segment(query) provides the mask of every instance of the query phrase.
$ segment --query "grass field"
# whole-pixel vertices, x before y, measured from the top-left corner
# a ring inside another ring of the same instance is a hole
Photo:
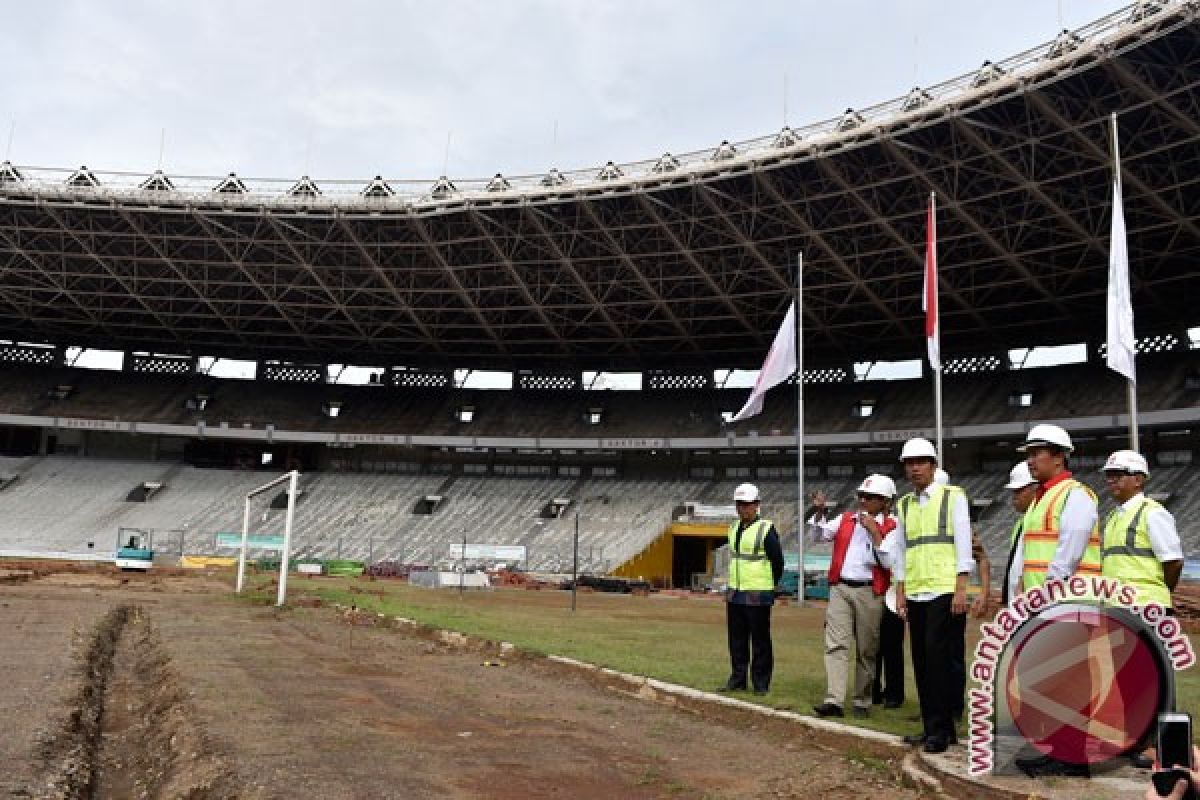
[[[426,625],[508,642],[535,653],[563,655],[615,669],[710,691],[727,679],[728,671],[723,602],[713,596],[578,594],[577,611],[570,611],[570,593],[558,591],[496,590],[464,592],[416,588],[399,581],[358,579],[289,577],[290,598],[303,591],[329,601],[413,619]],[[771,692],[764,698],[742,693],[741,699],[805,713],[822,700],[825,688],[822,632],[824,607],[776,607],[772,625],[776,664]],[[890,711],[876,705],[869,719],[845,722],[892,733],[910,733],[918,730],[916,692],[912,683],[911,662],[906,660],[906,706]],[[1178,708],[1200,713],[1200,677],[1193,668],[1177,676]],[[258,599],[274,601],[265,577],[251,584]],[[968,658],[978,634],[974,619],[968,629]]]

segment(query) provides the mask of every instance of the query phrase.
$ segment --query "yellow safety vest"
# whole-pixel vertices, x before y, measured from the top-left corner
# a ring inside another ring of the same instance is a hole
[[[923,506],[919,504],[913,492],[901,498],[898,509],[905,528],[905,594],[914,595],[928,592],[940,595],[954,592],[956,587],[957,565],[953,519],[949,508],[954,497],[966,495],[961,487],[935,484],[928,487],[929,501]]]
[[[1144,497],[1141,503],[1129,510],[1119,508],[1110,513],[1105,526],[1102,554],[1103,576],[1114,578],[1137,588],[1137,603],[1155,602],[1167,608],[1172,606],[1171,593],[1165,582],[1164,570],[1151,545],[1147,518],[1151,512],[1162,507],[1157,501]]]
[[[740,521],[734,521],[728,529],[727,536],[731,556],[728,588],[739,591],[772,591],[775,586],[771,564],[763,549],[763,541],[773,525],[770,520],[759,518],[747,526],[742,534],[739,547],[736,542]]]
[[[1089,487],[1072,478],[1063,481],[1050,489],[1028,509],[1024,517],[1023,588],[1027,590],[1045,584],[1049,565],[1055,556],[1060,535],[1061,514],[1071,490],[1081,487],[1095,503],[1096,495]],[[1098,523],[1092,529],[1083,555],[1074,574],[1085,576],[1101,574],[1100,540]]]

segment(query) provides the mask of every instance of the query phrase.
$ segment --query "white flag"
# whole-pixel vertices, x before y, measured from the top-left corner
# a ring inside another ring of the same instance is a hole
[[[1120,184],[1114,180],[1107,305],[1107,320],[1106,361],[1108,367],[1123,375],[1132,383],[1136,384],[1135,356],[1136,344],[1129,278],[1129,264]]]
[[[737,422],[760,413],[763,406],[763,398],[767,391],[788,379],[796,370],[796,350],[795,303],[792,302],[764,362],[752,391],[745,405],[730,421]]]

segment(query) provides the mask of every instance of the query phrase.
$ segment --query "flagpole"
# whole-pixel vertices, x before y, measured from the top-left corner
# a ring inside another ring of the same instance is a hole
[[[1130,448],[1135,451],[1140,452],[1138,431],[1136,387],[1135,382],[1126,376],[1127,397],[1129,413],[1129,432]],[[1117,116],[1114,111],[1110,116],[1111,121],[1114,163],[1114,178],[1117,188],[1117,195],[1123,198],[1120,155],[1118,137]],[[1113,212],[1117,213],[1115,206]]]
[[[943,420],[940,337],[941,320],[937,274],[936,268],[931,278],[933,283],[932,290],[934,298],[934,307],[936,311],[936,323],[934,334],[937,355],[939,364],[931,364],[934,373],[935,393],[935,407],[936,449],[940,464],[945,467],[945,454],[943,450]],[[930,229],[928,233],[934,255],[934,263],[936,267],[936,248],[937,244],[936,229],[936,192],[930,192]]]
[[[797,254],[796,277],[793,302],[795,313],[796,406],[797,410],[796,439],[797,461],[797,497],[796,504],[797,518],[796,527],[798,543],[797,582],[797,605],[803,607],[805,603],[805,538],[806,528],[804,514],[805,503],[804,482],[804,456],[803,433],[804,422],[803,405],[803,329],[800,303],[803,283],[803,252]]]

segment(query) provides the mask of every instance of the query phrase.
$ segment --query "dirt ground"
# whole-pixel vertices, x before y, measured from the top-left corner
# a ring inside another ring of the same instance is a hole
[[[856,798],[883,791],[896,800],[921,797],[898,779],[898,764],[868,752],[836,752],[793,726],[734,711],[700,712],[650,703],[543,660],[449,646],[327,608],[274,609],[233,601],[225,581],[194,575],[123,576],[92,567],[73,574],[36,571],[0,579],[0,721],[0,797],[481,798]]]

